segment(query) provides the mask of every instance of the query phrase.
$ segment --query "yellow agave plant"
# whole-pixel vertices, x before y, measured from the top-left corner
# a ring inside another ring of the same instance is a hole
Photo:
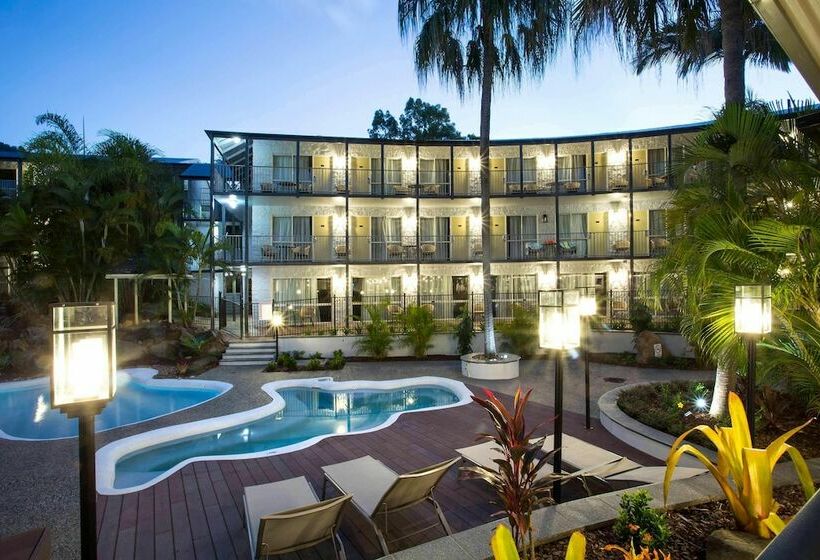
[[[495,560],[520,560],[519,554],[510,530],[505,524],[499,524],[496,528],[491,539],[491,547],[493,554]],[[576,531],[571,535],[566,554],[564,560],[585,560],[586,539],[582,533]]]
[[[687,452],[700,461],[712,474],[725,494],[740,529],[764,538],[771,538],[783,529],[785,521],[776,514],[780,506],[773,498],[772,473],[777,462],[785,453],[789,454],[807,499],[814,493],[813,481],[807,464],[797,449],[785,442],[812,421],[811,420],[786,432],[775,440],[765,450],[752,447],[748,423],[742,401],[736,393],[730,392],[728,400],[731,427],[712,427],[705,425],[699,425],[683,433],[674,443],[668,456],[664,482],[664,500],[667,500],[673,473],[682,455]],[[700,432],[710,440],[717,450],[717,464],[713,463],[693,445],[683,442],[688,435],[695,431]]]
[[[626,549],[616,545],[607,545],[602,548],[606,552],[613,551],[620,552],[623,556],[623,560],[672,560],[671,554],[665,554],[656,550],[650,552],[648,548],[641,548],[640,553],[635,553],[634,550],[626,550]]]

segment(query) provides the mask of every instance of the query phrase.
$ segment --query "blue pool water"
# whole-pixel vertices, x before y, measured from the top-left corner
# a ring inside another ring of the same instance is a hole
[[[161,385],[148,384],[121,371],[118,375],[118,387],[114,398],[96,418],[96,430],[100,431],[142,421],[200,404],[223,393],[227,388],[186,386],[186,381],[165,382]],[[9,436],[17,438],[38,440],[74,437],[78,432],[78,419],[70,419],[50,406],[50,387],[47,377],[29,382],[0,384],[0,430]]]
[[[395,413],[454,404],[459,400],[456,394],[442,387],[419,386],[393,390],[375,390],[367,389],[339,392],[313,388],[294,387],[277,390],[286,403],[284,409],[276,414],[220,431],[213,431],[145,448],[124,456],[116,462],[114,488],[121,489],[145,484],[187,460],[198,457],[237,455],[270,451],[302,442],[318,436],[358,432],[374,428],[388,420]]]

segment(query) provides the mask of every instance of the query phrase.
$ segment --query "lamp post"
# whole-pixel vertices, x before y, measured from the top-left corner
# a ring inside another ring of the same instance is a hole
[[[81,556],[83,560],[96,559],[96,492],[95,469],[95,417],[116,393],[116,344],[115,303],[79,303],[74,304],[57,304],[52,306],[52,320],[53,370],[51,380],[51,405],[71,418],[77,417],[79,421],[79,463],[81,512]]]
[[[279,330],[285,321],[281,312],[273,309],[273,303],[267,304],[263,302],[260,306],[260,320],[267,321],[274,331],[275,351],[275,360],[278,360],[279,354]]]
[[[735,332],[741,335],[745,340],[747,348],[747,383],[745,399],[745,406],[752,444],[754,446],[755,434],[755,421],[756,355],[757,343],[762,336],[771,332],[772,313],[771,304],[771,285],[742,285],[735,288],[735,299],[734,318]]]
[[[587,430],[591,429],[590,381],[590,371],[591,331],[590,318],[597,314],[598,305],[594,286],[582,290],[579,300],[578,307],[583,329],[584,380],[585,384],[585,426]]]
[[[539,347],[553,351],[554,359],[554,395],[553,472],[559,475],[562,471],[561,455],[563,424],[563,350],[577,348],[580,343],[580,334],[581,330],[579,308],[580,292],[573,290],[548,290],[539,292]],[[561,503],[561,483],[557,479],[553,484],[553,497],[557,503]]]

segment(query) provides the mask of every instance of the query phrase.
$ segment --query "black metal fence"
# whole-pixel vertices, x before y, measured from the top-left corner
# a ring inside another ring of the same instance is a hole
[[[484,303],[482,294],[470,293],[458,298],[450,294],[399,294],[335,296],[320,299],[310,298],[272,302],[274,312],[282,314],[283,324],[279,332],[280,336],[337,336],[362,334],[374,314],[387,322],[394,333],[404,333],[404,312],[412,305],[418,305],[430,311],[438,332],[453,332],[465,312],[471,317],[475,331],[481,331],[483,327]],[[599,311],[595,324],[597,328],[608,330],[632,330],[634,322],[643,321],[652,330],[667,332],[677,331],[680,323],[679,298],[669,297],[653,298],[637,291],[612,291],[599,294]],[[236,295],[219,296],[215,312],[217,326],[238,336],[257,337],[274,336],[270,321],[261,319],[259,302],[243,304]],[[537,292],[496,294],[493,300],[493,314],[497,324],[512,321],[517,308],[530,313],[537,312]],[[202,306],[203,311],[210,313],[210,307]]]

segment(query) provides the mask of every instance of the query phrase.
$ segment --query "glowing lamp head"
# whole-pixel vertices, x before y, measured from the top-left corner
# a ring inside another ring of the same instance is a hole
[[[772,315],[771,298],[771,285],[747,285],[735,287],[735,303],[734,316],[735,332],[739,334],[754,335],[763,335],[771,332]]]
[[[539,347],[546,349],[560,350],[567,349],[575,349],[580,345],[581,331],[581,325],[579,305],[580,293],[575,290],[548,290],[539,292]]]
[[[284,317],[280,311],[273,311],[271,318],[271,325],[276,328],[282,327],[284,324]]]
[[[708,404],[707,400],[703,397],[697,397],[694,402],[694,407],[699,411],[703,411],[707,409],[708,408]]]
[[[71,408],[76,405],[103,405],[115,395],[116,387],[115,311],[113,303],[83,303],[79,304],[59,304],[52,306],[53,371],[51,380],[52,406],[56,408]]]
[[[598,304],[594,288],[587,288],[581,293],[578,304],[579,310],[579,314],[583,317],[588,317],[596,315],[598,311]]]

